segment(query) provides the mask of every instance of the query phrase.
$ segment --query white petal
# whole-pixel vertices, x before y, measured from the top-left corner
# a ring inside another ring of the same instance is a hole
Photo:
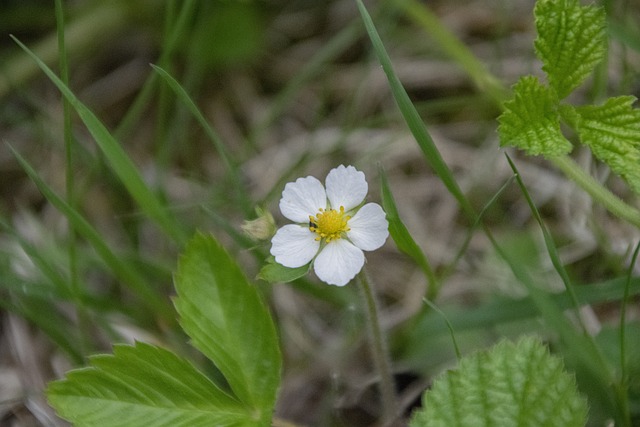
[[[319,248],[320,242],[315,240],[316,234],[312,232],[307,228],[296,224],[290,224],[284,226],[277,231],[271,241],[272,245],[270,252],[275,258],[276,262],[286,267],[295,268],[305,265],[310,262],[317,253]]]
[[[331,285],[344,286],[361,270],[364,264],[364,256],[363,252],[345,239],[338,239],[330,242],[323,248],[314,261],[314,270],[319,279]]]
[[[326,208],[327,202],[326,194],[324,188],[319,180],[311,176],[304,178],[299,178],[294,182],[285,185],[279,205],[281,211],[284,216],[290,220],[299,223],[308,223],[310,215],[317,215],[319,208]]]
[[[352,243],[360,249],[369,251],[377,249],[383,245],[389,235],[388,228],[388,223],[386,219],[386,215],[381,206],[375,203],[368,203],[361,208],[347,223],[351,230],[347,232],[347,236]]]
[[[345,167],[341,165],[336,168],[331,170],[326,178],[326,193],[332,208],[337,210],[343,205],[346,212],[359,205],[364,199],[368,190],[368,185],[366,181],[364,173],[357,170],[352,166]]]

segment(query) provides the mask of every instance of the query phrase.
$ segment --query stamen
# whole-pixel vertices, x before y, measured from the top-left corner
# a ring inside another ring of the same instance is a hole
[[[326,210],[320,208],[318,213],[314,216],[309,216],[309,230],[317,234],[316,240],[319,241],[323,239],[328,243],[332,240],[339,239],[343,236],[343,234],[349,231],[348,222],[351,217],[345,214],[344,206],[340,206],[339,210],[332,209]]]

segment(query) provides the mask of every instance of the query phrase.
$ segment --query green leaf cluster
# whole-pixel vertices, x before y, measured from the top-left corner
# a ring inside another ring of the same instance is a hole
[[[566,119],[577,132],[582,142],[590,147],[595,157],[608,164],[612,171],[624,178],[636,193],[640,193],[640,110],[632,108],[632,104],[637,100],[632,96],[620,96],[618,97],[610,98],[602,105],[595,106],[591,105],[579,107],[566,106],[561,110]]]
[[[433,387],[423,395],[423,409],[414,413],[409,427],[464,426],[536,426],[581,427],[585,425],[587,414],[587,402],[578,393],[574,377],[566,372],[560,358],[551,355],[546,347],[536,338],[526,337],[515,343],[504,341],[489,350],[475,353],[462,359],[455,370],[448,371],[434,381]]]
[[[556,158],[570,153],[573,147],[563,134],[560,126],[561,120],[573,128],[581,142],[591,149],[595,157],[607,164],[613,172],[622,177],[636,193],[640,193],[640,111],[631,107],[636,97],[626,96],[607,99],[602,105],[590,105],[577,107],[561,102],[587,78],[606,53],[606,16],[603,8],[596,6],[581,6],[577,0],[541,0],[536,3],[535,16],[538,36],[535,42],[536,53],[543,64],[542,68],[547,77],[548,86],[532,76],[522,77],[513,87],[514,97],[503,105],[505,110],[499,119],[499,132],[501,145],[521,148],[531,155],[542,155],[548,158]]]
[[[47,392],[48,400],[61,416],[79,426],[213,426],[270,426],[281,374],[281,357],[275,325],[256,288],[248,282],[237,264],[213,237],[198,233],[187,246],[180,260],[175,278],[177,296],[175,303],[183,329],[191,337],[193,345],[213,362],[225,380],[213,381],[187,360],[157,346],[141,343],[114,346],[113,355],[98,355],[90,358],[90,367],[70,371],[64,379],[50,383]]]

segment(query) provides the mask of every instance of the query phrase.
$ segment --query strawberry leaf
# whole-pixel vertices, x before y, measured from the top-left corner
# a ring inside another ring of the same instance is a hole
[[[504,104],[505,110],[499,118],[499,126],[498,130],[502,146],[515,146],[524,150],[531,155],[543,155],[547,157],[553,157],[569,153],[572,149],[572,145],[563,135],[560,129],[557,98],[552,90],[540,83],[536,77],[526,76],[520,79],[514,87],[514,98]]]

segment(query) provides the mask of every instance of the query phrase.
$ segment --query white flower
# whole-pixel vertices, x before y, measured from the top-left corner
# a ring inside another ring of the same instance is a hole
[[[382,207],[375,203],[362,204],[369,189],[364,174],[353,167],[341,165],[329,172],[325,180],[326,192],[321,182],[314,177],[299,178],[295,182],[286,184],[279,204],[282,214],[288,219],[296,223],[283,226],[276,233],[272,240],[271,254],[275,257],[276,262],[286,267],[295,268],[303,266],[312,261],[316,275],[326,283],[343,287],[361,270],[365,261],[363,251],[372,251],[382,246],[388,237],[388,224]]]

